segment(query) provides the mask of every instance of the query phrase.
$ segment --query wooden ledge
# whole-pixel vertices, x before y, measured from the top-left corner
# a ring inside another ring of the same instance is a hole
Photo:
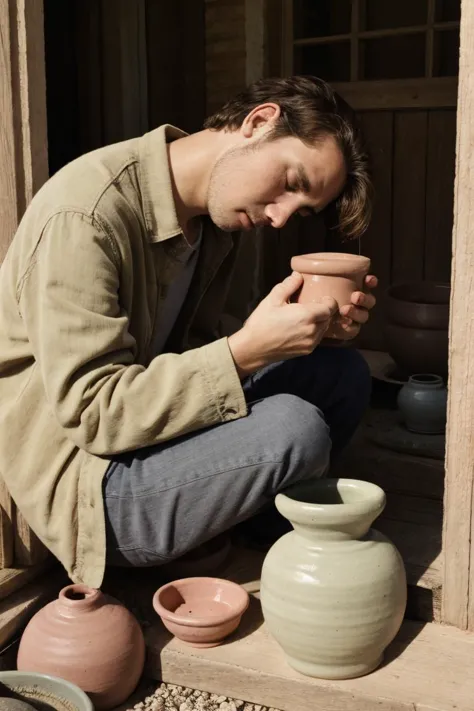
[[[334,682],[314,679],[301,675],[289,667],[280,648],[266,630],[263,624],[258,600],[252,597],[252,603],[234,637],[227,643],[213,649],[201,650],[191,648],[170,637],[159,620],[147,631],[148,669],[150,675],[165,682],[204,690],[287,711],[419,711],[472,711],[474,695],[474,676],[471,671],[474,652],[474,635],[440,625],[405,622],[397,638],[387,652],[384,665],[368,676],[354,680]]]

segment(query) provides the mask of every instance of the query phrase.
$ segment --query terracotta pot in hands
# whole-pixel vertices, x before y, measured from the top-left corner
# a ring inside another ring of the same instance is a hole
[[[356,291],[363,291],[365,278],[370,268],[370,259],[364,256],[345,253],[323,253],[325,252],[294,256],[291,260],[291,269],[302,274],[305,281],[293,299],[299,303],[320,303],[325,296],[333,297],[337,302],[340,308],[351,303],[351,294]],[[324,337],[345,340],[351,339],[340,323],[340,316],[337,314]]]

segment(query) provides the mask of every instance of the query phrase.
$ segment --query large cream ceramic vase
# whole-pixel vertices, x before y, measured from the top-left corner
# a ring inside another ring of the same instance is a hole
[[[294,530],[278,540],[269,551],[263,565],[261,584],[261,604],[267,628],[285,652],[289,664],[302,674],[328,679],[349,679],[369,673],[381,663],[384,650],[397,634],[404,616],[407,590],[404,564],[395,546],[383,535],[370,527],[385,507],[385,493],[377,486],[368,482],[346,479],[323,479],[306,486],[294,487],[285,494],[277,495],[275,502],[279,512],[292,523]]]

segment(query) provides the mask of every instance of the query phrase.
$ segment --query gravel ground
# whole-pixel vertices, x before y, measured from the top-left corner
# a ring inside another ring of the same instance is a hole
[[[126,711],[164,711],[169,709],[180,711],[279,711],[275,708],[250,703],[206,692],[179,686],[162,683],[154,691],[151,686],[148,696],[143,700],[130,707]]]

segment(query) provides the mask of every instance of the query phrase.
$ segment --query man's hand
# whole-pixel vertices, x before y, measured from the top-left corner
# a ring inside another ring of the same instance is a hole
[[[357,291],[352,294],[352,304],[341,307],[340,312],[342,317],[341,322],[343,328],[347,333],[348,338],[353,338],[358,334],[361,325],[366,323],[369,318],[369,311],[375,306],[376,300],[372,294]],[[376,288],[378,281],[376,277],[372,275],[368,275],[365,279],[365,286],[369,289]]]
[[[337,312],[337,303],[332,297],[326,297],[322,303],[314,304],[305,304],[289,303],[290,297],[299,289],[303,282],[301,274],[294,272],[281,283],[276,285],[268,295],[256,308],[239,331],[228,338],[228,342],[240,377],[242,378],[270,363],[311,353],[320,342],[330,324],[332,316]]]

